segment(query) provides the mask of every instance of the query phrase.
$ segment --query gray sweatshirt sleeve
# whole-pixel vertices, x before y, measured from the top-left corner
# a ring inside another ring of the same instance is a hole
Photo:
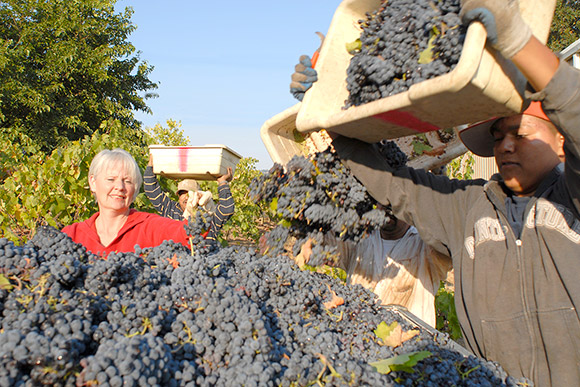
[[[565,62],[561,62],[557,72],[547,86],[542,91],[530,95],[532,99],[542,101],[542,106],[545,112],[558,129],[565,139],[564,149],[566,158],[565,165],[566,184],[570,195],[576,209],[580,214],[580,70],[574,68]]]
[[[344,137],[339,137],[332,142],[343,162],[366,188],[371,196],[380,203],[392,205],[395,216],[416,227],[425,242],[441,253],[450,256],[450,247],[462,245],[466,219],[465,214],[469,211],[471,202],[482,195],[484,180],[461,181],[406,167],[392,170],[375,145]]]
[[[162,216],[177,220],[183,220],[183,211],[179,207],[178,203],[170,199],[167,194],[162,191],[160,184],[153,172],[153,167],[149,166],[148,165],[143,176],[144,180],[144,192],[154,207]]]

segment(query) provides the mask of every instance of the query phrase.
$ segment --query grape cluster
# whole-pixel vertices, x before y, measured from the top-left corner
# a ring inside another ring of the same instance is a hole
[[[473,357],[463,357],[447,335],[431,333],[420,328],[419,335],[394,348],[383,344],[372,331],[381,323],[398,322],[405,331],[414,328],[411,323],[381,307],[373,294],[360,286],[350,286],[321,274],[301,270],[286,256],[269,257],[258,254],[255,249],[231,246],[208,253],[196,252],[192,257],[190,249],[168,240],[159,246],[126,253],[111,253],[106,259],[92,254],[59,231],[49,227],[39,229],[33,239],[20,247],[0,237],[1,330],[0,335],[0,386],[44,385],[65,386],[223,386],[374,385],[397,386],[405,385],[512,386],[517,385],[497,364]],[[431,356],[412,367],[412,372],[396,371],[386,374],[377,372],[370,363],[397,355],[426,350]],[[344,299],[344,304],[331,308],[325,306],[333,292]],[[67,270],[57,270],[64,264]]]
[[[324,234],[333,234],[339,238],[356,242],[367,236],[371,230],[386,223],[388,219],[384,211],[377,209],[374,201],[363,186],[341,162],[335,152],[329,149],[316,153],[312,157],[294,156],[288,163],[285,172],[281,166],[275,164],[269,172],[254,180],[250,185],[250,194],[257,200],[265,201],[275,208],[277,213],[285,222],[267,235],[268,246],[272,252],[278,253],[284,250],[283,246],[291,236],[300,240],[295,245],[297,249],[308,239],[315,240],[311,265],[330,263],[336,255],[335,248],[324,243]],[[288,227],[288,231],[280,230]],[[275,185],[276,189],[271,188]]]
[[[347,70],[347,88],[349,95],[344,108],[357,106],[408,90],[411,85],[448,73],[455,67],[461,54],[466,30],[459,17],[460,0],[385,0],[376,11],[366,14],[366,19],[359,21],[362,31],[360,38],[360,49],[354,53]]]
[[[337,257],[336,246],[329,244],[324,235],[331,234],[345,241],[357,242],[369,235],[372,230],[385,224],[393,212],[376,209],[376,201],[370,196],[365,188],[341,162],[336,153],[329,148],[310,157],[296,156],[287,164],[287,173],[280,164],[275,164],[269,172],[253,180],[250,186],[250,193],[256,200],[270,203],[271,207],[275,206],[277,214],[284,220],[265,236],[268,255],[276,255],[288,250],[285,245],[295,239],[292,250],[294,256],[298,255],[301,247],[309,239],[313,241],[312,253],[308,262],[311,266],[333,264]],[[408,159],[395,142],[386,139],[376,144],[379,151],[391,168],[399,168],[405,166]]]
[[[408,161],[408,157],[399,147],[394,141],[386,140],[381,140],[377,145],[379,151],[391,168],[396,169],[406,166]]]
[[[196,211],[188,220],[184,227],[186,232],[190,239],[192,254],[197,251],[199,253],[208,253],[215,250],[217,247],[217,241],[205,239],[204,234],[210,229],[211,225],[208,214],[201,211]]]

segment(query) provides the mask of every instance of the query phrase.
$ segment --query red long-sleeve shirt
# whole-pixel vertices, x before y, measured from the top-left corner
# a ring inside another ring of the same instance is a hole
[[[95,221],[99,214],[95,214],[85,221],[77,223],[64,227],[62,231],[71,237],[74,242],[84,245],[88,250],[97,255],[106,256],[111,252],[129,252],[135,250],[135,245],[139,245],[142,248],[153,247],[159,245],[165,240],[169,240],[189,246],[189,239],[184,228],[186,221],[181,221],[169,219],[156,214],[141,212],[131,209],[126,222],[123,226],[114,240],[107,246],[102,245],[95,226]]]

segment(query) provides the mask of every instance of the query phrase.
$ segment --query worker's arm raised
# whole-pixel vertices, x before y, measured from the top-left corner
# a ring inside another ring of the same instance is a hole
[[[532,35],[531,29],[522,18],[519,11],[519,5],[517,0],[462,0],[461,16],[465,24],[478,19],[485,26],[490,44],[506,58],[511,60],[522,72],[536,91],[540,91],[546,86],[557,70],[559,62],[558,57],[546,46]]]
[[[509,59],[522,49],[532,36],[531,30],[521,17],[519,10],[519,5],[517,0],[461,0],[461,11],[460,15],[464,23],[467,24],[475,20],[480,21],[486,27],[489,43],[505,57]]]

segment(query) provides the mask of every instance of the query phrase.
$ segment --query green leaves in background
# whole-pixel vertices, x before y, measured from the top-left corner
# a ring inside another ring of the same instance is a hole
[[[556,6],[554,15],[547,44],[551,49],[557,52],[562,50],[577,40],[580,36],[580,2],[567,0],[558,0]]]
[[[436,328],[441,331],[447,333],[454,341],[462,338],[461,328],[458,320],[454,300],[454,293],[451,291],[446,289],[442,283],[437,293],[435,299],[435,305],[437,313],[436,320]]]

